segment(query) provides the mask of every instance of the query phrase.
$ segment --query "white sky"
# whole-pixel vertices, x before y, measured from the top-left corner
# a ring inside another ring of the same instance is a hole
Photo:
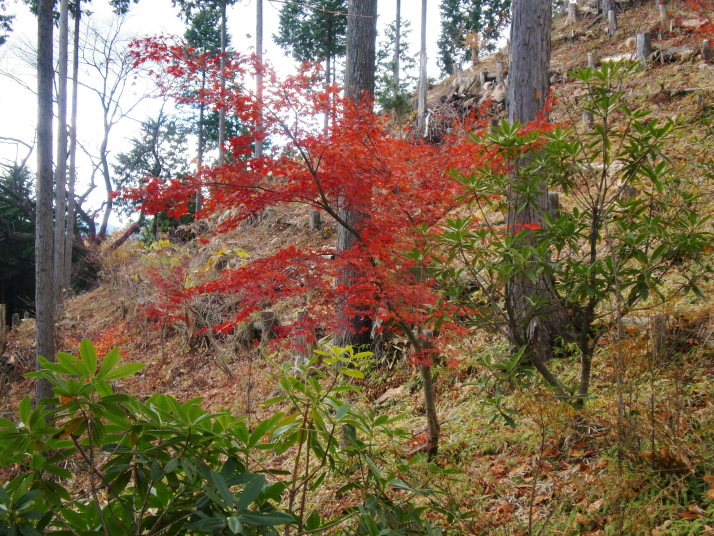
[[[36,112],[36,98],[32,92],[6,77],[0,75],[0,137],[16,138],[32,145],[35,136]],[[8,13],[16,13],[14,29],[6,44],[0,47],[0,72],[10,72],[32,89],[36,86],[35,71],[17,58],[17,49],[34,47],[37,29],[35,18],[24,4],[15,0],[10,2]],[[182,35],[186,28],[169,0],[142,0],[131,8],[125,32],[141,37],[149,35]],[[256,0],[243,0],[228,10],[228,28],[235,51],[250,53],[255,49],[255,24]],[[97,97],[86,90],[79,90],[79,140],[89,149],[98,147],[102,132],[101,115]],[[281,72],[289,72],[294,64],[272,40],[272,34],[278,32],[278,15],[283,0],[264,0],[264,59],[272,64]],[[132,113],[132,120],[127,119],[118,124],[112,132],[109,147],[114,155],[128,149],[128,141],[134,134],[141,120],[155,114],[160,103],[148,99]],[[438,0],[428,0],[427,33],[428,76],[437,77],[439,73],[436,63],[439,20]],[[410,47],[413,57],[418,58],[421,0],[402,0],[402,18],[411,21]],[[28,152],[23,145],[2,143],[0,139],[0,163],[11,163],[22,159]],[[396,0],[379,0],[379,29],[381,35],[385,26],[394,20],[396,12]],[[96,20],[107,19],[112,16],[107,0],[93,0],[90,7]],[[84,190],[82,184],[87,184],[91,166],[87,158],[78,158],[78,192]],[[96,206],[104,196],[103,187],[98,186]],[[27,161],[30,168],[35,168],[35,154]]]

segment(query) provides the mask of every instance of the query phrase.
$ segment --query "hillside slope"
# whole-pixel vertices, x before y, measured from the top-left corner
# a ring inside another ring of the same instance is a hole
[[[436,465],[412,466],[410,477],[435,491],[426,514],[434,521],[463,534],[581,534],[665,535],[714,534],[714,457],[714,322],[710,303],[687,298],[664,307],[669,326],[659,352],[654,353],[652,332],[663,310],[646,311],[629,319],[621,336],[602,339],[594,364],[592,398],[582,411],[554,399],[550,390],[532,375],[505,376],[490,364],[507,358],[506,342],[475,330],[459,340],[454,349],[460,360],[434,368],[438,411],[442,426],[442,443]],[[188,260],[190,278],[199,281],[250,258],[263,257],[285,245],[323,247],[328,255],[337,231],[330,222],[318,230],[311,229],[306,208],[291,207],[267,212],[229,233],[211,234],[219,218],[184,229],[186,237],[162,240],[148,247],[135,240],[112,252],[102,252],[102,281],[96,289],[68,300],[57,328],[60,349],[75,352],[82,337],[93,340],[100,355],[117,346],[126,359],[147,364],[141,374],[122,380],[121,387],[143,397],[158,391],[185,400],[201,396],[207,409],[225,408],[234,414],[260,420],[275,410],[260,403],[279,394],[274,361],[290,362],[294,356],[274,352],[262,344],[259,316],[231,336],[216,336],[207,327],[220,323],[238,305],[228,299],[202,299],[194,303],[190,322],[167,318],[161,307],[157,274],[169,275],[176,259]],[[701,34],[688,27],[699,15],[680,2],[670,4],[675,25],[660,37],[656,29],[659,13],[651,6],[623,4],[618,33],[605,39],[605,23],[585,13],[577,22],[558,18],[554,33],[552,122],[581,123],[577,105],[583,89],[565,71],[588,66],[588,52],[599,58],[632,52],[634,33],[652,30],[654,48],[677,52],[673,61],[658,61],[627,82],[623,92],[632,104],[649,107],[653,117],[673,117],[688,125],[705,116],[714,117],[714,65],[701,60]],[[403,416],[398,424],[407,434],[388,446],[396,459],[405,459],[420,447],[426,427],[420,385],[404,341],[395,340],[386,353],[367,366],[366,379],[358,381],[364,396],[355,401],[376,412]],[[508,61],[503,50],[466,72],[461,80],[445,79],[429,95],[434,117],[476,109],[488,98],[493,117],[504,117],[498,91],[500,62]],[[3,368],[1,416],[11,419],[21,398],[32,393],[33,381],[20,376],[33,367],[33,323],[29,320],[12,332],[7,352],[12,362]],[[334,493],[340,482],[329,482],[312,500],[319,511],[339,513],[350,501]],[[683,162],[691,160],[691,136],[713,136],[702,125],[678,139],[676,153]],[[270,305],[279,322],[293,320],[301,304],[284,302]],[[572,360],[560,359],[553,366],[561,377],[572,380],[578,373]],[[287,468],[290,453],[274,462]],[[481,86],[481,70],[490,86]]]

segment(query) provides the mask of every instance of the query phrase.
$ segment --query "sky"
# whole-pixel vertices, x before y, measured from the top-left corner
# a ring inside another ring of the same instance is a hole
[[[36,116],[36,98],[32,91],[36,84],[35,68],[22,59],[23,55],[31,61],[36,40],[37,24],[35,18],[20,0],[11,0],[7,13],[16,13],[14,29],[6,44],[0,47],[0,91],[0,138],[15,138],[34,146]],[[124,27],[126,33],[138,37],[153,35],[182,35],[185,28],[170,0],[142,0],[131,8]],[[256,0],[243,0],[228,9],[228,30],[232,40],[232,47],[239,52],[253,53],[255,44],[256,14]],[[79,89],[79,140],[90,152],[97,147],[102,133],[101,114],[97,97],[85,89]],[[285,0],[264,0],[264,59],[274,65],[280,74],[290,72],[295,65],[272,40],[272,35],[278,31],[278,13]],[[148,99],[139,104],[127,119],[118,124],[112,132],[110,143],[111,151],[116,154],[128,149],[128,142],[137,130],[142,119],[156,114],[160,102]],[[439,71],[436,63],[439,20],[438,0],[427,0],[427,33],[428,77],[438,77]],[[413,57],[418,58],[421,0],[402,0],[402,18],[411,21],[410,51]],[[0,141],[0,164],[11,164],[22,160],[29,153],[24,144]],[[378,30],[381,36],[387,24],[393,21],[396,13],[396,0],[379,0]],[[93,0],[91,5],[92,17],[98,23],[112,21],[112,12],[107,0]],[[92,166],[88,158],[78,156],[78,193],[88,184]],[[127,101],[137,98],[148,89],[144,80],[137,80],[131,88]],[[103,188],[99,187],[91,203],[98,206],[104,196]],[[35,153],[26,162],[32,170],[35,166]]]

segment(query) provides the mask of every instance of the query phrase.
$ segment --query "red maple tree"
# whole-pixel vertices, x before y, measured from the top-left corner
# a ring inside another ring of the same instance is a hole
[[[326,256],[325,250],[287,246],[271,256],[254,259],[238,268],[224,270],[217,279],[172,293],[174,304],[203,293],[235,294],[241,306],[235,315],[214,329],[228,332],[258,311],[282,299],[298,297],[308,313],[301,325],[283,324],[283,335],[309,334],[315,326],[334,331],[346,316],[369,313],[385,327],[402,331],[415,342],[415,328],[428,328],[442,315],[452,315],[447,302],[440,301],[419,255],[407,255],[419,249],[424,233],[452,209],[458,186],[445,175],[450,168],[469,169],[475,165],[476,145],[455,134],[438,145],[426,144],[407,135],[391,135],[383,120],[339,96],[338,87],[324,88],[314,67],[305,66],[296,74],[279,80],[273,71],[263,67],[262,130],[230,139],[226,164],[203,169],[201,173],[168,181],[148,177],[141,187],[127,192],[148,215],[164,210],[175,217],[186,213],[197,188],[203,191],[205,198],[202,214],[223,213],[217,232],[227,231],[270,206],[299,203],[318,209],[355,235],[355,247]],[[255,124],[259,108],[254,94],[246,89],[248,77],[255,73],[254,57],[231,58],[223,74],[214,58],[195,55],[180,42],[155,37],[134,43],[137,63],[153,63],[153,73],[162,91],[180,103],[199,102],[216,108],[222,107],[248,125]],[[339,217],[338,203],[369,208],[369,217],[355,230]],[[252,145],[257,138],[282,142],[261,158],[252,157]],[[338,274],[347,264],[361,275],[346,288],[340,284]],[[209,82],[201,92],[192,91],[194,77],[207,70]],[[231,78],[228,91],[220,91],[220,74]],[[332,118],[326,130],[322,117],[327,112]],[[336,314],[336,302],[348,300],[340,304],[342,314]],[[463,124],[454,129],[463,135]]]

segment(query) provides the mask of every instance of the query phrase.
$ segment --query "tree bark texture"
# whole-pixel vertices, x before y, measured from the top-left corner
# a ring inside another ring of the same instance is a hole
[[[513,4],[510,42],[508,100],[507,104],[509,121],[527,122],[534,119],[542,112],[549,88],[549,71],[551,48],[551,3],[545,0],[514,0]]]
[[[78,99],[79,47],[79,38],[81,14],[81,2],[78,0],[74,21],[72,81],[72,104],[69,153],[69,170],[67,196],[67,218],[64,259],[64,288],[69,290],[71,286],[72,270],[72,258],[74,235],[76,224],[76,206],[75,193],[76,171],[77,133]]]
[[[53,261],[53,210],[52,206],[53,184],[53,164],[52,160],[53,142],[52,124],[53,120],[53,0],[40,0],[38,8],[38,92],[37,165],[35,250],[36,260],[36,291],[35,300],[36,322],[36,351],[38,355],[50,360],[54,360],[54,316]],[[52,397],[50,385],[46,380],[38,379],[36,385],[36,399]]]
[[[258,105],[258,116],[255,128],[261,137],[263,127],[262,121],[263,107],[263,77],[262,73],[263,61],[263,0],[257,0],[256,7],[256,58],[258,69],[256,76],[256,93]],[[254,153],[256,158],[261,158],[263,154],[263,143],[262,139],[255,139],[255,149]]]
[[[347,42],[345,82],[345,95],[354,102],[360,102],[365,98],[371,100],[374,94],[376,50],[376,34],[377,0],[349,0],[348,9]]]
[[[393,96],[396,102],[400,89],[400,59],[401,37],[401,0],[397,0],[396,5],[395,32],[395,45],[393,64],[394,91]]]
[[[363,103],[365,98],[370,104],[374,94],[376,47],[376,34],[377,0],[349,0],[348,7],[347,42],[345,88],[345,94],[354,102]],[[335,345],[342,347],[350,345],[358,346],[370,343],[370,329],[369,312],[352,314],[346,313],[348,296],[344,296],[343,303],[338,304],[340,320],[343,325],[335,335]],[[365,207],[353,206],[348,199],[340,198],[339,215],[350,228],[360,230],[362,221],[366,218]],[[355,247],[356,236],[346,227],[338,224],[337,252],[346,251]],[[346,266],[340,277],[340,283],[347,288],[356,282],[360,275],[354,267]]]
[[[66,230],[67,162],[67,117],[68,71],[68,38],[69,4],[68,0],[61,0],[60,5],[58,60],[58,113],[56,153],[55,188],[54,262],[54,281],[55,303],[60,308],[62,303],[65,278],[64,271]]]
[[[509,121],[525,123],[538,118],[544,118],[544,107],[549,89],[549,70],[551,46],[551,2],[547,0],[514,0],[510,40],[509,77],[507,105]],[[565,392],[545,364],[552,354],[552,343],[555,327],[552,320],[553,308],[549,290],[551,282],[544,276],[537,276],[534,282],[524,274],[518,274],[509,281],[506,287],[506,297],[511,343],[516,348],[525,347],[526,357],[556,391],[558,396],[565,397]],[[511,235],[519,235],[516,245],[526,245],[532,238],[526,227],[531,224],[544,225],[544,215],[550,204],[546,185],[539,185],[539,189],[527,204],[520,194],[515,191],[510,194],[507,222],[507,232]],[[528,180],[520,177],[516,171],[513,181]]]
[[[219,111],[218,156],[218,165],[224,165],[224,153],[226,137],[226,126],[225,124],[226,118],[224,102],[226,85],[224,73],[226,66],[227,40],[227,0],[221,0],[221,53],[220,64],[221,74],[220,78],[221,86],[221,99]]]
[[[649,57],[652,53],[652,48],[649,34],[645,33],[637,33],[636,36],[636,53],[637,59],[645,70],[647,69],[647,62]]]
[[[420,61],[420,68],[418,92],[418,128],[423,130],[425,120],[427,85],[427,70],[426,39],[427,2],[427,0],[422,0],[421,21]]]

